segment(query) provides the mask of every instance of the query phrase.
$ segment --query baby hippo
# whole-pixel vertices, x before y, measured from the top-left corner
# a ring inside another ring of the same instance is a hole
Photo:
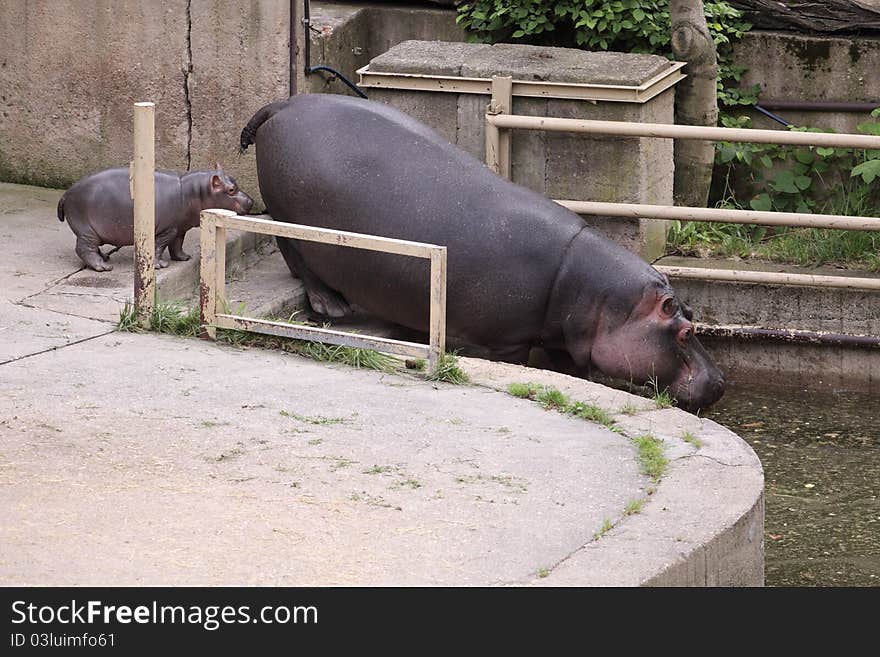
[[[75,252],[88,267],[96,271],[107,271],[112,269],[107,256],[100,249],[100,245],[126,246],[134,243],[133,214],[133,202],[130,196],[129,169],[122,167],[104,170],[80,179],[60,198],[57,210],[58,219],[63,222],[65,218],[77,238]],[[167,267],[169,262],[160,258],[167,246],[172,260],[188,260],[191,256],[183,251],[184,236],[188,230],[199,225],[200,212],[204,209],[227,209],[243,215],[252,208],[253,200],[238,188],[237,182],[218,166],[214,171],[194,171],[181,175],[173,171],[155,171],[155,268]]]

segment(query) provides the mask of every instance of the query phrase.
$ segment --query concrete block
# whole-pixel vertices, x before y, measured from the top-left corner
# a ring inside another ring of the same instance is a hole
[[[433,8],[343,3],[312,2],[311,23],[315,31],[311,32],[311,65],[329,65],[356,83],[356,70],[399,43],[415,39],[426,40],[465,41],[464,31],[456,24],[454,11]],[[354,95],[344,84],[321,72],[309,76],[309,91],[313,93],[336,93]]]
[[[189,114],[191,120],[190,165],[192,169],[212,168],[218,160],[236,179],[240,186],[255,199],[255,212],[265,208],[259,193],[255,157],[241,157],[238,152],[241,130],[256,110],[266,104],[287,96],[289,87],[289,7],[283,3],[244,3],[239,0],[227,0],[216,3],[194,3],[191,8],[192,29],[191,34],[192,69],[187,77]]]
[[[389,105],[428,125],[449,142],[455,143],[457,138],[458,110],[457,95],[443,92],[402,92],[398,90],[384,89],[370,89],[370,100]]]
[[[513,181],[540,193],[547,194],[548,177],[550,173],[548,154],[552,151],[548,147],[548,141],[551,135],[542,131],[515,131],[511,138],[511,176]],[[547,116],[549,100],[537,98],[514,98],[512,105],[515,113],[531,116]],[[485,120],[476,121],[482,126],[483,139],[485,142]],[[485,158],[485,149],[481,159]]]
[[[484,114],[491,99],[489,95],[471,94],[457,94],[456,138],[453,143],[481,161],[485,161],[485,123],[473,120],[473,117]]]

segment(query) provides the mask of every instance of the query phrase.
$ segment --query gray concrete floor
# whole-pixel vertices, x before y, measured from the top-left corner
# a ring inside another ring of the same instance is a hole
[[[377,585],[638,584],[699,558],[687,577],[664,583],[711,583],[708,549],[728,528],[753,517],[763,497],[760,464],[744,443],[716,425],[675,410],[655,411],[651,402],[570,377],[471,360],[463,362],[477,385],[434,384],[408,374],[385,374],[317,363],[294,355],[255,348],[242,349],[191,339],[113,331],[131,271],[119,253],[111,275],[80,270],[71,231],[54,217],[58,192],[0,184],[0,415],[0,585]],[[617,415],[623,433],[541,408],[502,392],[510,381],[546,380],[574,398],[599,404],[616,414],[627,405],[636,415]],[[641,473],[630,437],[648,431],[665,439],[674,468],[658,486]],[[702,452],[680,439],[685,427],[703,437]],[[624,516],[623,507],[632,499],[646,500],[640,516]],[[752,574],[716,583],[759,583]],[[615,527],[599,540],[594,536],[606,520]],[[759,531],[750,550],[761,547]]]

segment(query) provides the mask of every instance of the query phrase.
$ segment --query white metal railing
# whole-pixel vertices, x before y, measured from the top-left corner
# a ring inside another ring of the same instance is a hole
[[[200,216],[201,263],[200,270],[200,306],[203,337],[216,338],[216,328],[242,330],[284,337],[371,349],[411,357],[427,358],[432,372],[440,362],[445,349],[446,309],[446,277],[447,255],[446,247],[429,244],[242,216],[228,210],[204,210]],[[225,249],[227,228],[300,240],[430,259],[430,282],[429,345],[354,333],[235,315],[217,310],[226,306],[225,287]]]
[[[486,163],[492,170],[509,179],[511,162],[510,130],[517,129],[596,134],[626,137],[686,139],[845,148],[880,149],[880,136],[748,129],[573,119],[516,115],[510,114],[512,98],[510,77],[495,77],[492,81],[492,99],[486,114]],[[557,200],[561,204],[578,213],[622,217],[720,222],[778,226],[828,228],[847,230],[880,230],[880,218],[872,217],[772,212],[677,206]],[[774,272],[656,266],[658,270],[672,277],[783,285],[813,285],[821,287],[880,290],[880,279],[866,277],[820,276]]]

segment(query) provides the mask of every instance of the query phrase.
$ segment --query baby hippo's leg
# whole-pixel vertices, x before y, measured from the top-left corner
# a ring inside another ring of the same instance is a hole
[[[96,235],[85,234],[83,235],[77,235],[75,250],[76,253],[85,264],[89,268],[96,271],[109,271],[113,269],[112,265],[106,263],[106,258],[99,249],[99,241]]]
[[[155,269],[165,268],[169,266],[169,261],[162,259],[162,255],[165,249],[173,242],[176,237],[178,232],[176,227],[171,227],[157,234],[155,238]]]
[[[183,250],[183,244],[186,232],[177,235],[169,244],[169,253],[172,260],[181,261],[189,260],[191,256]]]

